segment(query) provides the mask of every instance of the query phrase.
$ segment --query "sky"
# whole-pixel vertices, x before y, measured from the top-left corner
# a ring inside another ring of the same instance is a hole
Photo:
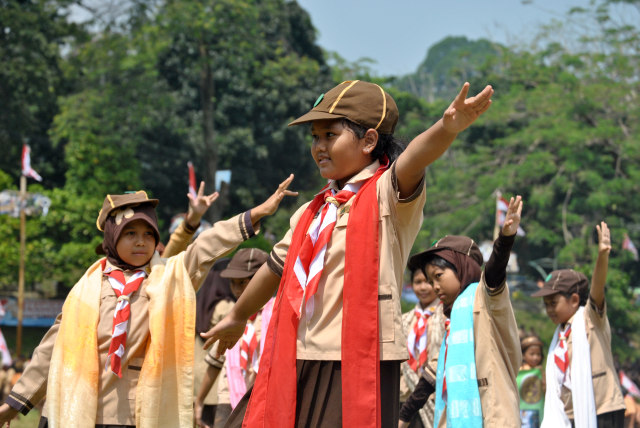
[[[377,63],[370,67],[379,75],[400,75],[414,72],[426,56],[428,48],[448,36],[465,36],[472,40],[483,38],[509,45],[526,42],[532,39],[541,25],[550,23],[553,19],[562,20],[566,17],[565,13],[573,6],[587,6],[590,0],[382,0],[297,0],[310,15],[314,26],[317,30],[318,44],[327,50],[336,52],[348,61],[353,62],[363,57],[374,59]]]

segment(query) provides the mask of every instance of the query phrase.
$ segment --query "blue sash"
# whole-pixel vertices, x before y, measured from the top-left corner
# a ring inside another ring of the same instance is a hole
[[[434,421],[434,427],[438,426],[439,421],[446,407],[446,419],[448,428],[483,427],[482,411],[476,373],[473,314],[473,308],[478,282],[471,284],[459,295],[454,303],[451,314],[450,331],[447,340],[442,342],[438,360],[436,379],[436,397]],[[443,378],[446,369],[447,398],[445,402],[443,398]],[[445,355],[446,343],[448,343],[446,367],[445,366]]]

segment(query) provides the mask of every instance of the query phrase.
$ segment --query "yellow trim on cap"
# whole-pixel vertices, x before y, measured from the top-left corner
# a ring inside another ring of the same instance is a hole
[[[377,130],[382,123],[386,116],[386,98],[384,90],[378,85],[376,85],[380,90],[382,94],[383,102],[382,116],[379,122],[376,126],[375,129]]]
[[[115,206],[115,205],[110,195],[108,193],[107,198],[108,199],[110,203],[112,208],[116,207]]]
[[[337,106],[337,105],[346,92],[360,80],[354,80],[351,84],[342,91],[332,106],[329,111],[329,113],[333,113],[333,111]]]
[[[100,217],[102,212],[102,209],[101,209],[97,218],[96,223],[97,229],[102,232],[103,232],[103,228],[102,230],[99,224]]]

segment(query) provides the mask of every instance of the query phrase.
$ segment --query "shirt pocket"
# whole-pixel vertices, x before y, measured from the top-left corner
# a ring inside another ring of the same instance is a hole
[[[379,318],[379,333],[380,341],[384,343],[387,342],[394,342],[395,338],[395,327],[394,304],[393,296],[390,290],[390,285],[379,287],[380,292],[378,296]]]
[[[135,400],[136,396],[136,393],[142,367],[144,361],[144,357],[138,357],[136,358],[132,358],[128,361],[126,373],[127,379],[129,383],[129,389],[128,394],[130,400]]]

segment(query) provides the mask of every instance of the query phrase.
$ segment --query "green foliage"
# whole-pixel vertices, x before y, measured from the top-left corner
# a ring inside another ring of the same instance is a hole
[[[0,70],[0,144],[4,151],[0,164],[0,168],[18,181],[22,143],[27,140],[32,148],[33,163],[38,165],[37,171],[52,184],[62,185],[64,173],[56,166],[63,158],[62,150],[53,148],[47,136],[47,131],[53,117],[57,112],[57,97],[67,91],[67,83],[61,71],[60,48],[71,39],[84,36],[80,27],[67,22],[68,7],[76,2],[71,0],[43,0],[27,1],[5,0],[0,8],[0,20],[2,27],[0,34],[0,56],[2,63]]]

